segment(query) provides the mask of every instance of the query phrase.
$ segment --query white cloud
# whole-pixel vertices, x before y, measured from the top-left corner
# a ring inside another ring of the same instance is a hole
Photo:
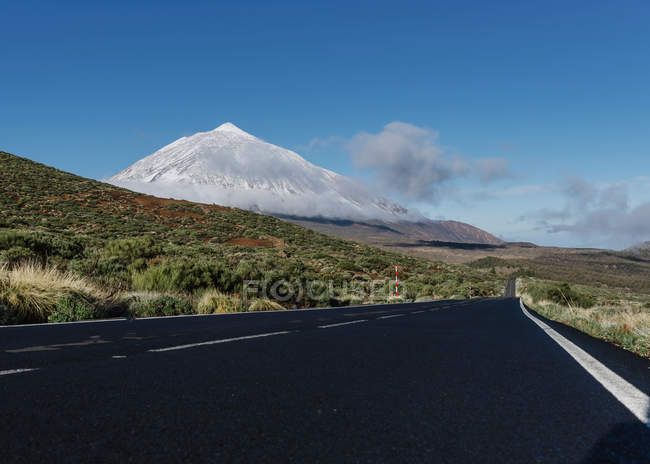
[[[522,219],[535,219],[537,228],[551,234],[564,233],[583,239],[591,239],[615,248],[623,248],[632,244],[650,239],[650,202],[645,202],[632,206],[628,194],[628,185],[624,183],[601,185],[595,185],[578,178],[566,179],[560,190],[564,200],[563,208],[551,208],[543,209]]]
[[[460,157],[448,155],[438,142],[438,131],[420,127],[407,123],[395,121],[386,125],[381,132],[374,134],[363,132],[355,135],[346,145],[357,167],[370,169],[375,173],[380,187],[393,191],[408,199],[423,201],[436,201],[440,185],[450,180],[467,174],[469,170],[468,163]]]

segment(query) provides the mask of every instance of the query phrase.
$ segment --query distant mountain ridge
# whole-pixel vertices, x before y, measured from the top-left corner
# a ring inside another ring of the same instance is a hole
[[[389,199],[377,195],[354,180],[310,163],[295,152],[266,142],[242,130],[231,123],[225,123],[215,129],[179,139],[137,162],[109,179],[109,183],[152,195],[235,207],[287,218],[309,228],[347,238],[363,238],[362,231],[379,227],[386,231],[391,230],[399,237],[415,240],[438,240],[497,244],[502,243],[500,239],[471,225],[453,221],[434,221]],[[346,221],[357,225],[355,230],[343,225]]]
[[[436,241],[462,243],[471,243],[491,245],[502,245],[504,241],[487,232],[466,223],[455,221],[437,221],[426,219],[417,221],[384,222],[379,220],[365,221],[343,220],[320,218],[314,218],[278,215],[278,217],[310,229],[323,233],[378,246],[386,246],[398,243],[411,243]]]

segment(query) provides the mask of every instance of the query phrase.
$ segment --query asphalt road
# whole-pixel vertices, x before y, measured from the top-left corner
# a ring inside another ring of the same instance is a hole
[[[215,316],[203,316],[0,328],[0,462],[48,463],[129,462],[434,462],[463,463],[650,462],[650,430],[539,327],[523,313],[516,298]],[[547,323],[646,395],[650,393],[650,362],[565,327]]]

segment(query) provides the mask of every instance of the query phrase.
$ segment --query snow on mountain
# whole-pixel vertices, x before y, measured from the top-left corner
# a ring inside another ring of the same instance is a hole
[[[181,138],[146,157],[109,179],[110,183],[140,192],[158,196],[231,206],[272,214],[349,219],[374,219],[388,221],[418,221],[424,219],[420,214],[375,194],[352,179],[312,164],[294,152],[266,142],[242,130],[230,123],[225,123],[213,130]]]

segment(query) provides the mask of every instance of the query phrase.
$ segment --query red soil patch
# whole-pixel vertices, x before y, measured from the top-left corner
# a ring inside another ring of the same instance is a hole
[[[236,245],[252,247],[264,247],[271,248],[275,246],[274,242],[269,239],[261,239],[239,238],[233,238],[225,243]]]
[[[132,200],[139,205],[148,208],[165,207],[172,204],[178,204],[190,207],[199,207],[205,211],[206,210],[231,211],[231,208],[209,204],[197,203],[184,200],[167,199],[144,195],[136,197]],[[110,196],[114,196],[112,191]],[[114,192],[118,195],[119,195],[119,192]]]

